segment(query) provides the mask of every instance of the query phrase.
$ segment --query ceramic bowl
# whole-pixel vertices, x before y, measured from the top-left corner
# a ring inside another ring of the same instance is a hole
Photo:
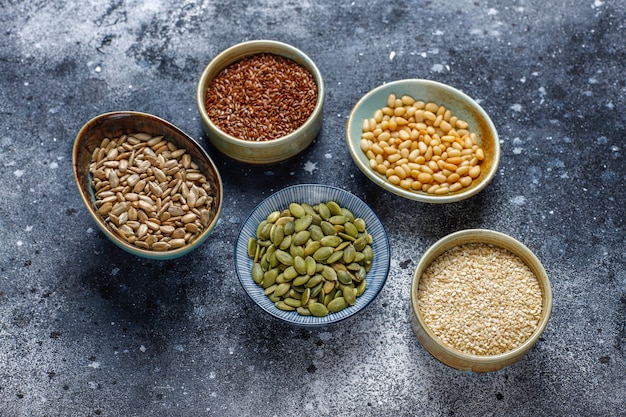
[[[235,268],[241,284],[248,295],[261,309],[278,319],[291,324],[302,327],[314,327],[334,324],[354,316],[362,310],[375,299],[385,284],[390,266],[390,246],[384,227],[380,220],[370,207],[355,195],[345,190],[330,186],[317,184],[301,184],[285,188],[271,195],[261,202],[250,214],[243,224],[235,244],[234,252]],[[288,208],[290,203],[295,202],[313,205],[331,200],[352,211],[355,217],[360,217],[365,220],[367,230],[373,239],[372,245],[374,256],[371,269],[367,273],[366,278],[367,286],[365,292],[357,299],[356,304],[338,312],[330,314],[324,317],[303,316],[294,311],[284,311],[277,308],[274,304],[264,293],[264,289],[253,281],[251,272],[254,261],[248,256],[248,239],[256,236],[257,227],[271,212]]]
[[[323,78],[315,63],[305,54],[297,48],[281,42],[268,40],[255,40],[234,45],[220,53],[205,67],[198,82],[196,94],[196,100],[203,127],[209,140],[220,152],[238,161],[250,164],[269,164],[281,162],[294,156],[306,149],[319,133],[322,123],[322,112],[325,94]],[[211,82],[224,68],[243,58],[262,53],[267,53],[281,56],[291,59],[309,71],[313,76],[317,85],[317,101],[312,113],[305,123],[290,134],[275,139],[263,141],[251,141],[238,138],[226,133],[218,127],[208,116],[205,105],[205,96]]]
[[[408,199],[428,203],[449,203],[466,199],[478,193],[485,188],[495,175],[499,164],[500,154],[500,148],[496,128],[488,115],[478,103],[468,96],[455,88],[438,82],[420,79],[406,79],[387,83],[375,88],[363,96],[356,104],[350,113],[346,128],[346,136],[348,148],[353,160],[361,171],[372,181],[379,186],[388,191]],[[377,110],[381,109],[387,105],[387,98],[392,92],[399,98],[403,95],[409,95],[417,101],[433,102],[450,110],[454,116],[469,123],[469,130],[477,134],[477,143],[484,149],[485,158],[481,164],[481,173],[470,185],[455,192],[437,195],[420,191],[408,190],[389,182],[386,176],[375,171],[370,165],[368,158],[361,148],[361,137],[364,120],[372,118]]]
[[[411,307],[410,319],[413,330],[420,342],[429,353],[444,364],[459,370],[479,373],[484,372],[496,371],[513,364],[520,360],[536,343],[546,327],[551,314],[552,302],[552,295],[550,282],[545,270],[538,258],[524,245],[510,236],[495,231],[480,229],[471,229],[453,233],[443,238],[430,247],[422,256],[413,274],[411,285]],[[485,243],[506,249],[519,257],[530,269],[538,280],[542,294],[542,311],[537,327],[530,337],[516,348],[497,355],[473,355],[462,352],[443,343],[428,326],[424,320],[419,307],[418,289],[420,280],[428,266],[441,254],[454,247],[470,243]]]
[[[130,253],[141,257],[153,259],[172,259],[186,254],[198,247],[206,239],[217,222],[222,207],[223,195],[222,181],[219,172],[210,157],[196,141],[172,124],[158,117],[149,114],[131,111],[120,111],[101,114],[93,118],[82,127],[75,139],[73,150],[73,169],[75,181],[83,201],[89,213],[101,231],[115,244],[122,249]],[[111,230],[97,210],[94,191],[92,184],[92,176],[89,171],[89,167],[94,149],[99,146],[104,138],[117,138],[123,134],[142,132],[155,136],[163,135],[165,139],[175,144],[179,149],[184,148],[191,156],[193,161],[197,163],[210,184],[214,200],[210,210],[211,218],[201,234],[195,241],[179,248],[165,251],[155,251],[147,249],[143,249],[129,243]]]

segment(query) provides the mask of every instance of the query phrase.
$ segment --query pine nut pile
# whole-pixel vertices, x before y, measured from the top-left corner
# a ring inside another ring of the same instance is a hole
[[[261,53],[246,57],[227,66],[211,82],[205,95],[205,108],[209,117],[218,128],[235,138],[251,141],[267,141],[288,135],[303,125],[313,112],[317,102],[318,89],[313,74],[293,60],[274,54]]]
[[[481,170],[480,164],[485,158],[484,150],[478,145],[476,134],[468,130],[468,123],[455,117],[448,108],[435,103],[418,101],[407,95],[398,98],[393,93],[388,96],[387,106],[377,110],[372,118],[363,121],[360,147],[369,159],[370,168],[385,176],[389,183],[396,185],[406,190],[421,191],[431,194],[442,195],[455,192],[469,186],[480,176]]]
[[[105,138],[92,154],[92,161],[89,168],[99,213],[113,232],[126,241],[142,249],[161,251],[180,248],[195,241],[212,219],[211,208],[214,200],[209,182],[189,153],[161,136],[154,136],[144,133],[135,133],[112,139]]]
[[[435,259],[424,272],[419,282],[418,293],[419,309],[426,324],[444,344],[467,354],[482,355],[495,355],[514,349],[528,339],[538,326],[542,310],[542,293],[538,280],[530,269],[518,256],[503,248],[483,243],[471,243],[452,248]]]

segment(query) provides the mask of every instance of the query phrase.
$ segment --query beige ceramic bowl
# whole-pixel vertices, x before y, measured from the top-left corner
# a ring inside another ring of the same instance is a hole
[[[290,158],[307,148],[319,133],[322,123],[322,112],[324,100],[324,84],[320,71],[312,60],[301,51],[294,47],[284,43],[268,40],[256,40],[238,44],[231,47],[218,54],[205,68],[197,85],[196,100],[203,126],[209,140],[219,151],[236,160],[251,164],[268,164],[280,162]],[[212,80],[223,69],[242,58],[261,53],[268,53],[285,57],[294,61],[310,71],[314,78],[318,89],[317,101],[313,112],[306,122],[296,130],[286,136],[266,141],[248,141],[231,136],[220,129],[208,117],[205,106],[205,95]]]
[[[549,279],[540,261],[526,246],[509,236],[495,231],[480,229],[471,229],[457,232],[444,237],[429,248],[419,261],[413,276],[411,286],[411,307],[410,317],[413,330],[419,340],[428,352],[442,363],[458,370],[474,372],[486,372],[499,370],[520,360],[538,340],[547,325],[551,313],[552,301],[552,294]],[[542,311],[540,320],[534,333],[524,342],[516,348],[501,354],[485,356],[467,354],[446,345],[435,335],[425,322],[420,312],[418,297],[418,290],[420,278],[430,263],[447,250],[463,244],[480,242],[491,244],[508,250],[522,259],[529,267],[538,279],[542,293]]]
[[[495,175],[499,164],[500,154],[500,148],[496,128],[488,115],[481,106],[468,96],[460,91],[447,85],[433,81],[420,79],[405,79],[384,84],[370,91],[357,102],[351,112],[347,123],[346,134],[348,148],[353,159],[360,170],[373,182],[388,191],[408,199],[429,203],[449,203],[466,199],[478,193],[485,188]],[[373,117],[375,112],[385,106],[390,93],[394,93],[398,98],[405,94],[411,96],[416,100],[435,103],[444,106],[451,111],[454,116],[469,123],[469,130],[476,133],[478,141],[485,153],[485,159],[482,163],[481,174],[471,185],[453,193],[439,195],[429,194],[425,192],[406,190],[397,185],[392,184],[387,180],[386,176],[374,171],[369,164],[369,160],[360,147],[363,121]]]
[[[75,180],[82,199],[99,229],[115,244],[122,249],[130,253],[141,257],[155,259],[170,259],[182,256],[196,248],[206,239],[217,222],[223,199],[222,179],[215,165],[203,148],[192,138],[170,123],[151,114],[129,111],[118,111],[99,115],[89,121],[82,127],[77,136],[73,148],[73,168]],[[161,252],[140,248],[127,242],[121,238],[108,227],[96,208],[93,188],[91,184],[92,179],[89,171],[89,167],[94,149],[100,144],[105,137],[115,138],[128,133],[144,132],[155,136],[162,135],[178,147],[186,149],[194,161],[198,164],[210,183],[214,200],[211,210],[211,219],[201,235],[192,243],[179,248]]]

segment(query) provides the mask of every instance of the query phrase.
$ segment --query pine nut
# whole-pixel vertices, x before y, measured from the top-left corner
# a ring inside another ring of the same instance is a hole
[[[440,195],[456,192],[470,185],[472,180],[480,176],[480,162],[485,159],[485,151],[478,145],[475,133],[469,131],[469,124],[453,115],[451,110],[432,102],[415,101],[413,97],[407,95],[397,98],[393,93],[387,97],[386,106],[375,111],[373,117],[363,120],[360,148],[367,156],[371,169],[387,177],[388,182],[406,189],[419,190]]]

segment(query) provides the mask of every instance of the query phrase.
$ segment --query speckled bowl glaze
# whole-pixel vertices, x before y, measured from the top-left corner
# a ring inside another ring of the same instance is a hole
[[[250,214],[243,224],[235,243],[234,254],[235,268],[241,284],[248,295],[260,308],[275,318],[299,327],[316,327],[334,324],[354,316],[365,308],[378,296],[386,281],[390,266],[390,246],[384,227],[380,220],[370,207],[355,195],[342,189],[330,186],[318,184],[303,184],[287,187],[273,194],[261,202]],[[255,283],[252,278],[251,271],[254,262],[248,255],[248,238],[256,236],[256,229],[259,223],[267,217],[273,211],[286,209],[291,202],[304,203],[312,205],[332,200],[348,209],[357,217],[361,217],[365,220],[368,233],[372,235],[373,241],[372,245],[374,256],[372,267],[366,274],[367,286],[365,292],[357,299],[356,304],[338,312],[330,314],[324,317],[303,316],[294,311],[283,311],[274,306],[273,302],[264,294],[264,289]]]
[[[545,270],[538,258],[524,244],[505,234],[494,231],[482,229],[470,229],[453,233],[441,239],[431,246],[422,256],[413,274],[411,285],[411,303],[410,320],[413,331],[426,350],[434,357],[444,364],[458,370],[480,373],[500,370],[519,361],[535,344],[545,329],[550,318],[552,306],[552,295],[550,282]],[[442,342],[427,325],[422,316],[419,307],[418,294],[419,282],[425,270],[439,255],[454,247],[468,243],[485,243],[500,247],[508,250],[522,259],[536,276],[540,285],[542,293],[542,313],[537,327],[534,332],[527,340],[517,347],[501,354],[484,356],[467,354],[450,347]]]
[[[466,199],[478,193],[485,188],[495,175],[499,164],[500,156],[500,149],[497,131],[489,116],[478,103],[462,92],[450,86],[433,81],[420,79],[407,79],[390,82],[377,87],[369,92],[358,101],[350,113],[346,128],[346,136],[348,148],[353,160],[366,177],[385,190],[408,199],[428,203],[450,203]],[[404,95],[410,95],[416,100],[435,103],[444,106],[451,111],[454,116],[469,123],[469,130],[476,133],[478,141],[485,153],[485,159],[482,163],[481,174],[471,185],[456,192],[440,195],[431,194],[421,191],[406,190],[389,182],[385,176],[378,173],[371,168],[367,157],[360,147],[363,120],[371,118],[377,110],[386,106],[388,95],[394,92],[398,98]]]
[[[301,51],[290,45],[281,42],[268,40],[254,40],[235,45],[218,54],[204,69],[198,83],[196,93],[196,101],[204,129],[210,142],[222,153],[241,162],[260,165],[276,163],[289,159],[306,149],[313,141],[320,131],[322,123],[322,112],[325,94],[323,78],[319,70],[313,61]],[[305,68],[313,75],[318,89],[317,101],[313,112],[304,124],[288,135],[271,140],[258,142],[245,140],[234,137],[226,133],[217,127],[208,116],[205,106],[205,96],[212,79],[218,75],[220,71],[229,65],[245,57],[261,53],[268,53],[285,57],[291,59]]]
[[[204,242],[217,222],[221,210],[223,198],[223,189],[221,177],[211,158],[197,142],[174,125],[158,117],[145,113],[130,111],[120,111],[101,114],[93,118],[83,126],[76,137],[73,149],[73,169],[75,181],[84,203],[99,229],[116,245],[122,249],[134,255],[146,258],[161,260],[177,258],[191,252]],[[180,248],[162,252],[143,249],[130,244],[122,239],[107,226],[96,207],[91,175],[89,169],[93,151],[105,137],[114,138],[122,135],[137,132],[144,132],[155,136],[162,135],[178,147],[186,149],[193,159],[197,163],[211,185],[214,201],[211,210],[212,217],[208,225],[197,239],[193,242]]]

